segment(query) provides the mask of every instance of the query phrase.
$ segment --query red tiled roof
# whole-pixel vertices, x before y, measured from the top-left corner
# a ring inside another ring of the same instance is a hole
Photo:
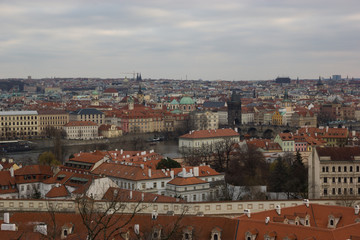
[[[68,197],[69,195],[69,193],[65,185],[60,185],[59,187],[55,186],[44,196],[47,198],[53,198],[64,197]]]
[[[176,185],[181,186],[189,185],[202,184],[206,183],[206,182],[198,178],[194,177],[182,178],[184,177],[177,177],[168,182],[168,184]]]
[[[213,138],[230,137],[234,137],[239,136],[239,133],[238,133],[232,129],[218,129],[216,130],[202,130],[194,131],[190,133],[180,136],[180,138],[196,139],[201,138]]]
[[[331,161],[354,161],[354,157],[356,156],[360,156],[360,147],[323,147],[319,148],[316,148],[316,150],[319,156],[329,156],[331,159]]]
[[[15,175],[15,176],[26,175],[48,175],[52,176],[53,174],[53,173],[50,166],[44,165],[28,165],[14,171]]]

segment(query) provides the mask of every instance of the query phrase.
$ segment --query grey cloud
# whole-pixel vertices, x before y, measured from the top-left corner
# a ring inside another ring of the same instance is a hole
[[[29,68],[34,76],[64,75],[69,76],[75,74],[87,76],[91,75],[116,77],[119,72],[134,70],[148,73],[148,77],[156,78],[165,76],[175,78],[186,75],[207,79],[264,79],[273,78],[284,69],[289,75],[297,75],[307,77],[315,77],[322,73],[332,74],[336,63],[339,70],[345,70],[350,72],[339,74],[359,75],[357,68],[348,68],[358,61],[355,50],[359,50],[360,7],[357,1],[309,1],[278,0],[210,1],[114,1],[36,1],[5,1],[0,4],[0,27],[2,31],[0,38],[0,62],[11,59],[9,63],[0,67],[1,77],[18,75],[27,76]],[[43,64],[49,61],[47,68]],[[74,63],[77,67],[74,72]],[[318,68],[313,67],[318,64]]]

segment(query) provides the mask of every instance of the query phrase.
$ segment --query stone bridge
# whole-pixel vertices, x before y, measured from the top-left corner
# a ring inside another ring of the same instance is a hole
[[[268,139],[273,138],[279,133],[286,132],[291,132],[295,133],[298,128],[299,130],[299,127],[289,126],[266,125],[265,125],[245,124],[247,125],[241,125],[237,127],[239,132],[242,137],[246,134],[249,134],[250,136],[251,137],[268,138]]]

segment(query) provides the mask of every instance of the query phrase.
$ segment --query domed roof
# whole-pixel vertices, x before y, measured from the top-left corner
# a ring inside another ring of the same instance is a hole
[[[193,102],[192,98],[188,97],[184,97],[180,100],[180,104],[185,104],[183,105],[188,104],[194,104],[194,100]]]
[[[92,95],[99,95],[99,94],[95,89],[92,93]]]

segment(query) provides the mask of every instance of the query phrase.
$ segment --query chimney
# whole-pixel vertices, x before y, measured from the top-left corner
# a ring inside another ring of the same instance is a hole
[[[151,169],[149,167],[148,171],[148,175],[150,179],[151,177]]]
[[[354,129],[352,132],[352,136],[356,136],[356,131]]]
[[[14,177],[14,170],[12,166],[10,169],[10,173],[11,177]]]
[[[175,178],[174,177],[174,171],[172,169],[170,172],[171,179]]]
[[[192,172],[194,172],[194,176],[197,177],[199,176],[199,167],[194,167],[194,171]]]
[[[193,175],[193,169],[192,168],[189,170],[191,175],[192,173]]]
[[[142,193],[141,196],[141,200],[144,201],[144,193]]]
[[[186,169],[184,168],[183,167],[182,172],[183,178],[187,177],[186,176]]]
[[[121,149],[120,152],[120,154],[123,154],[123,149]]]
[[[15,224],[11,224],[10,221],[9,217],[9,213],[4,213],[4,222],[5,223],[1,224],[1,231],[17,231],[17,228]]]
[[[140,164],[141,169],[144,169],[144,164]]]
[[[251,213],[250,209],[244,209],[244,213],[249,219],[251,215]]]
[[[132,191],[130,191],[130,194],[129,199],[132,199],[133,195]]]
[[[139,228],[139,224],[135,224],[134,226],[134,230],[135,234],[139,235],[140,233]]]
[[[355,211],[355,215],[358,215],[360,210],[360,209],[359,205],[355,205],[354,209]]]
[[[265,224],[268,224],[270,221],[270,217],[266,217],[265,220]]]
[[[276,205],[275,209],[278,215],[281,215],[281,209],[280,205]]]
[[[326,126],[326,132],[328,132],[329,128],[329,126]]]
[[[307,208],[308,206],[309,208],[309,199],[304,199],[303,201]]]
[[[4,223],[9,224],[10,222],[9,217],[9,213],[7,212],[5,213],[4,214]]]

